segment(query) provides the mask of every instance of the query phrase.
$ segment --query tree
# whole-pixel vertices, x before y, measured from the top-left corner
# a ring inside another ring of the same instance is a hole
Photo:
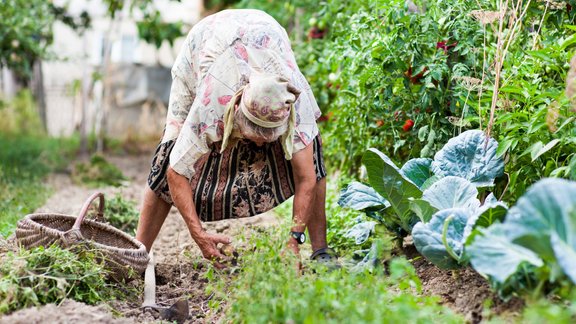
[[[90,18],[86,12],[82,13],[80,17],[76,18],[69,15],[64,7],[59,7],[45,0],[2,0],[0,4],[0,47],[0,67],[6,67],[12,70],[23,85],[27,85],[32,74],[33,66],[35,61],[45,58],[49,53],[48,49],[53,40],[52,26],[55,21],[59,20],[76,30],[83,31],[90,25]]]

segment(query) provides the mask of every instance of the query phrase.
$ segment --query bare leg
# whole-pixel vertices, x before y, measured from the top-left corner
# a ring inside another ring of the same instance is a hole
[[[171,208],[171,205],[161,199],[147,186],[146,186],[143,203],[136,234],[136,239],[141,242],[146,246],[147,251],[151,251],[152,245],[158,234]]]
[[[314,189],[315,193],[314,201],[312,207],[314,211],[310,217],[307,225],[313,251],[327,247],[326,232],[326,212],[325,208],[326,188],[326,177],[317,182]]]

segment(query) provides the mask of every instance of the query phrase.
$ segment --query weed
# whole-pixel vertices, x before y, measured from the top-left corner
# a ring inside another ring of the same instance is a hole
[[[114,165],[109,162],[101,155],[96,154],[91,157],[89,162],[76,164],[72,176],[72,178],[75,182],[84,184],[90,187],[109,186],[121,186],[123,181],[126,179],[120,170]]]
[[[119,229],[132,235],[134,235],[138,223],[139,215],[135,202],[130,200],[126,200],[119,194],[105,202],[104,220],[114,227]]]
[[[13,99],[9,101],[2,101],[0,98],[0,128],[4,134],[12,134],[32,136],[36,136],[37,137],[43,135],[44,128],[40,119],[31,91],[27,89],[19,91]]]
[[[450,323],[463,320],[438,304],[438,298],[420,296],[418,291],[421,284],[413,268],[406,259],[394,259],[390,265],[391,278],[384,277],[382,271],[350,273],[345,269],[328,272],[319,266],[309,265],[315,269],[299,275],[295,268],[295,259],[286,255],[282,256],[280,252],[284,245],[283,230],[278,229],[271,233],[258,234],[252,237],[250,245],[255,247],[253,252],[245,254],[240,273],[233,281],[229,293],[223,292],[213,303],[219,305],[218,300],[226,299],[228,306],[226,314],[227,321],[243,323],[273,323],[288,322],[305,323],[344,322],[348,323],[361,322],[422,322],[434,317],[434,321]]]
[[[89,304],[94,304],[106,301],[119,294],[115,286],[108,283],[105,279],[107,272],[103,265],[96,262],[96,251],[84,251],[77,254],[54,245],[47,248],[40,247],[29,250],[20,250],[16,252],[9,252],[5,255],[0,257],[2,261],[0,267],[0,315],[22,308],[50,303],[58,303],[65,299],[69,298]]]

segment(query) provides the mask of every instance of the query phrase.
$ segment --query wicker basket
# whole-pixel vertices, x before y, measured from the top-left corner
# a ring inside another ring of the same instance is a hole
[[[98,192],[89,197],[82,208],[79,217],[60,214],[30,214],[18,222],[16,232],[16,238],[21,245],[27,248],[31,248],[39,246],[48,246],[54,243],[66,248],[86,247],[98,250],[103,258],[106,266],[111,272],[111,278],[118,281],[132,279],[130,275],[132,268],[138,275],[145,271],[148,261],[148,254],[143,244],[127,234],[109,225],[93,220],[84,219],[91,204],[95,199],[99,198],[98,218],[102,219],[104,207],[104,195]]]

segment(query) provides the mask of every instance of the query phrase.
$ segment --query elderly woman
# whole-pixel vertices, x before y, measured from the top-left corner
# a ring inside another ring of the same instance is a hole
[[[304,232],[308,230],[313,251],[312,260],[331,260],[333,256],[326,243],[325,193],[326,187],[321,138],[316,122],[320,112],[309,85],[298,68],[286,32],[270,15],[256,10],[225,10],[204,19],[193,27],[172,69],[173,79],[164,134],[153,159],[136,237],[149,251],[172,205],[178,208],[193,238],[206,258],[213,260],[223,258],[216,245],[231,243],[230,237],[208,233],[203,228],[201,222],[251,216],[270,210],[294,194],[293,225],[287,236],[289,249],[299,254],[299,245],[307,241]]]

